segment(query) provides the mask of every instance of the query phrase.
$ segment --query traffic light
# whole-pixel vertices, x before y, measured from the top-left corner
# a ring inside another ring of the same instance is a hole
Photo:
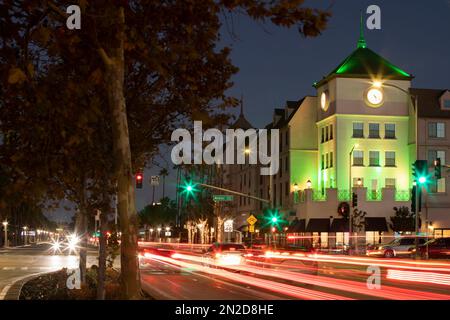
[[[442,159],[438,158],[434,161],[435,171],[435,175],[436,179],[441,179],[441,160]]]
[[[139,172],[140,173],[136,173],[135,178],[136,188],[138,189],[142,189],[143,183],[143,174]]]
[[[428,169],[428,165],[426,160],[416,160],[414,164],[413,165],[413,175],[416,181],[421,185],[423,185],[427,183]]]
[[[352,194],[352,206],[353,208],[357,207],[358,201],[358,197],[356,193],[354,191]]]
[[[183,184],[180,186],[181,190],[181,193],[186,197],[184,198],[188,199],[191,197],[195,198],[195,193],[199,191],[196,186],[198,186],[190,180],[188,179],[189,180],[185,180]]]
[[[417,186],[415,185],[414,184],[412,188],[411,201],[411,212],[416,212],[416,208],[417,190]],[[419,213],[421,210],[421,188],[419,188],[418,191],[419,209]]]

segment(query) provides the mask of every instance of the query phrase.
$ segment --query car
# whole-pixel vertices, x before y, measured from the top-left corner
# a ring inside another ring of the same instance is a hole
[[[450,258],[450,237],[443,238],[436,238],[429,241],[419,247],[420,256],[425,259],[428,250],[428,258],[441,258],[446,259]],[[412,253],[414,255],[415,251],[414,249]]]
[[[231,243],[215,243],[207,249],[203,251],[203,264],[210,266],[226,266],[241,265],[245,263],[245,257],[247,253],[245,246],[243,244]]]
[[[402,238],[397,238],[390,242],[386,244],[376,245],[366,250],[366,255],[371,256],[379,256],[387,258],[391,258],[401,256],[410,256],[412,251],[415,246],[415,238],[411,237],[400,237]],[[419,245],[426,243],[426,238],[419,238]]]

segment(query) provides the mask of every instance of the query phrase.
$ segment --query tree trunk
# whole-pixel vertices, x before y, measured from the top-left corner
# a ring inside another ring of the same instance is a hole
[[[87,256],[88,235],[87,228],[87,214],[84,209],[80,208],[77,213],[76,217],[75,230],[75,234],[80,237],[79,261],[80,277],[81,283],[84,284],[86,283],[86,278]]]
[[[110,57],[107,56],[104,50],[100,49],[100,53],[105,63],[108,100],[111,112],[111,120],[115,166],[115,174],[117,178],[118,186],[118,212],[120,219],[120,224],[122,233],[121,242],[121,273],[123,292],[128,299],[139,299],[141,290],[139,268],[137,250],[138,250],[137,237],[137,217],[135,205],[135,197],[132,176],[132,167],[125,99],[124,96],[124,51],[123,46],[125,35],[125,20],[123,7],[117,7],[117,18],[118,32],[116,33],[117,43],[114,48],[109,50]]]
[[[106,272],[107,242],[107,234],[106,236],[107,228],[107,214],[103,212],[100,215],[100,219],[101,223],[100,228],[99,251],[99,265],[97,277],[97,300],[105,300],[105,280]]]

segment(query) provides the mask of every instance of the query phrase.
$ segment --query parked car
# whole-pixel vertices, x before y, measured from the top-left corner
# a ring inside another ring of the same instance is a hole
[[[243,244],[229,243],[216,243],[212,245],[207,249],[203,253],[203,262],[205,265],[220,266],[225,266],[240,265],[245,263],[245,256],[247,253],[246,249]]]
[[[386,244],[376,245],[366,250],[366,255],[371,256],[379,256],[387,258],[391,258],[401,256],[410,256],[412,251],[415,247],[415,238],[407,237],[401,237],[394,240]],[[419,245],[425,244],[426,239],[424,238],[419,238]]]
[[[433,239],[427,242],[419,247],[419,251],[422,258],[426,258],[427,249],[428,251],[428,257],[431,258],[441,258],[443,259],[450,258],[450,237],[445,237],[447,238],[439,238]],[[414,254],[416,250],[413,250],[412,254]]]

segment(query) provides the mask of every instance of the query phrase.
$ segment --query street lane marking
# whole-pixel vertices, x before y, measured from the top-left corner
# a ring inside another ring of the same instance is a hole
[[[21,267],[21,270],[28,270],[28,267]]]
[[[3,267],[3,270],[14,270],[17,268],[15,267]]]

